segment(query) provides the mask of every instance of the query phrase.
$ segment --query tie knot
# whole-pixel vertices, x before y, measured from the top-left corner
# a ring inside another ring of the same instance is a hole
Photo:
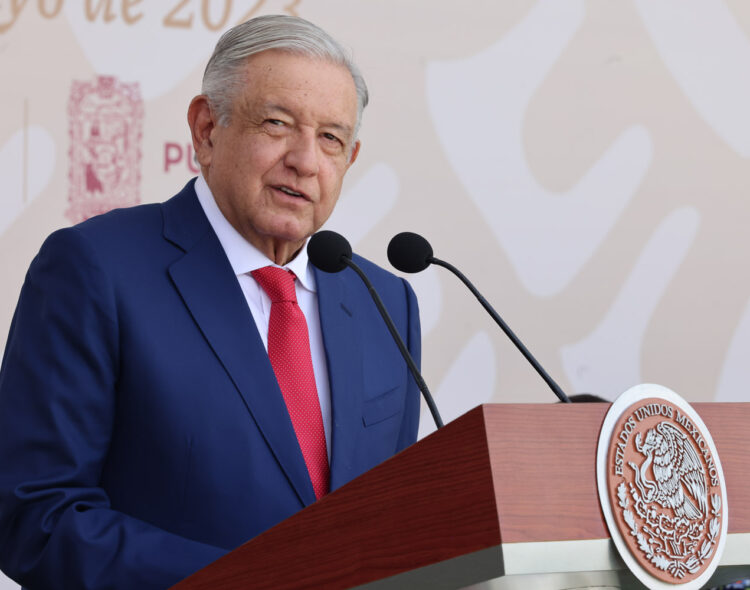
[[[257,281],[267,294],[273,303],[285,301],[297,302],[295,287],[294,282],[296,278],[293,272],[282,268],[271,266],[266,266],[251,272],[253,278]]]

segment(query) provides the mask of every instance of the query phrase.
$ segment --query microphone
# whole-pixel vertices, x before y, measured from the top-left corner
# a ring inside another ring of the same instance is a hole
[[[356,273],[365,284],[373,300],[408,367],[429,408],[438,429],[442,427],[443,423],[433,398],[413,359],[405,345],[381,299],[370,281],[365,274],[352,259],[352,249],[349,243],[341,234],[328,230],[323,230],[313,235],[308,242],[307,250],[309,259],[312,264],[324,272],[333,273],[339,272],[348,266]]]
[[[307,250],[309,259],[316,267],[325,272],[330,273],[336,273],[342,271],[346,266],[345,259],[351,260],[352,254],[352,249],[348,241],[341,235],[335,232],[327,230],[323,230],[313,235],[308,242]]]
[[[408,273],[414,273],[422,271],[432,264],[444,267],[457,276],[469,289],[481,304],[561,401],[570,403],[569,398],[549,375],[496,311],[467,278],[454,266],[433,256],[433,249],[425,238],[415,233],[409,232],[402,232],[393,237],[388,246],[387,255],[390,262],[397,270]]]

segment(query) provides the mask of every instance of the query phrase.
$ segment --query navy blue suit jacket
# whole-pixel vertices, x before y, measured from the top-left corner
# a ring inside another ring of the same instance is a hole
[[[29,269],[12,324],[0,375],[0,564],[6,573],[29,588],[165,588],[316,500],[274,373],[236,277],[196,198],[191,183],[168,202],[115,211],[50,235]],[[366,289],[350,269],[337,274],[316,272],[320,315],[332,397],[331,489],[337,488],[412,443],[417,435],[419,394]],[[409,284],[363,259],[357,259],[377,288],[413,356],[419,360],[420,342],[417,302]]]

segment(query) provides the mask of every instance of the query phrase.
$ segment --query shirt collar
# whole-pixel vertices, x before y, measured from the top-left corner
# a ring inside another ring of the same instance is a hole
[[[197,177],[194,187],[199,201],[208,220],[219,240],[236,276],[247,274],[254,270],[267,266],[278,266],[242,236],[226,219],[219,208],[202,174]],[[307,255],[306,242],[295,258],[283,267],[292,271],[296,276],[300,285],[309,291],[316,292],[316,285],[313,271]]]

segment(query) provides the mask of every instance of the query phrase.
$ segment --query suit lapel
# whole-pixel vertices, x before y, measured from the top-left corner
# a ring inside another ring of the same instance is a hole
[[[245,404],[303,504],[307,505],[315,501],[314,491],[281,393],[263,344],[234,273],[219,241],[205,217],[192,187],[188,185],[179,195],[164,205],[165,237],[185,250],[185,255],[170,266],[169,274],[200,330],[234,383]]]
[[[352,274],[349,270],[334,274],[315,270],[321,326],[327,361],[332,405],[331,491],[351,480],[354,470],[354,459],[357,435],[360,428],[363,384],[360,327],[357,323],[355,300],[347,291],[347,274]]]

